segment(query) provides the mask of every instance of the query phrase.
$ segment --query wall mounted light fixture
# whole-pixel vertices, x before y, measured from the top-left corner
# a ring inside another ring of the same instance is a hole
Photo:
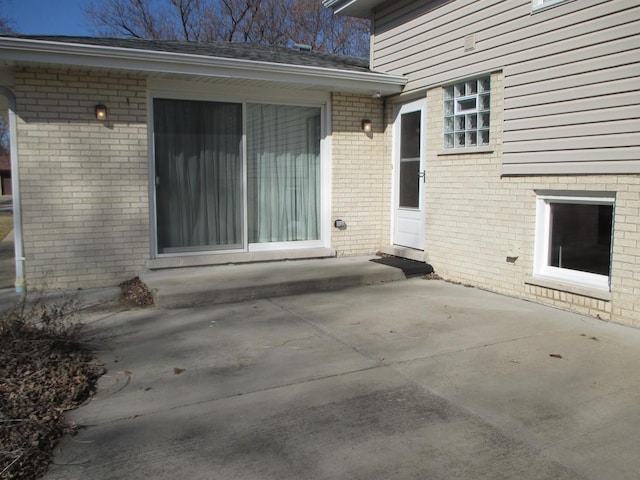
[[[107,118],[107,108],[104,104],[99,104],[95,106],[95,115],[97,120],[106,120]]]
[[[361,125],[363,132],[368,133],[370,133],[372,130],[372,124],[371,120],[367,119],[363,119],[361,123]]]

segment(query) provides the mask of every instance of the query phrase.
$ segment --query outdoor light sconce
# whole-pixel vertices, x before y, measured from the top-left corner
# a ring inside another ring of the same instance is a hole
[[[104,104],[99,104],[95,106],[95,115],[97,120],[101,120],[102,121],[107,119],[107,108]]]
[[[367,119],[363,119],[361,123],[361,125],[363,132],[367,133],[371,133],[372,129],[372,124],[371,120]]]

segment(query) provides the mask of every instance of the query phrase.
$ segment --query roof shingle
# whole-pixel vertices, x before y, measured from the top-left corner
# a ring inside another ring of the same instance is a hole
[[[329,54],[322,52],[278,46],[252,43],[222,42],[201,43],[181,41],[121,38],[59,36],[20,35],[2,35],[0,37],[52,42],[152,51],[244,60],[281,64],[326,68],[363,72],[369,72],[369,59],[347,56]]]

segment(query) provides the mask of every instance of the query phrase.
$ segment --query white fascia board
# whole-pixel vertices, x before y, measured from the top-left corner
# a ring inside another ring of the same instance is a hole
[[[259,61],[157,51],[24,39],[0,38],[0,59],[21,62],[118,69],[140,72],[150,72],[215,77],[251,79],[287,83],[299,83],[329,90],[367,93],[377,91],[384,95],[400,93],[407,81],[405,77],[373,72],[361,72],[331,68],[272,63]]]
[[[335,15],[351,16],[370,19],[372,15],[371,14],[373,9],[380,4],[383,3],[383,0],[324,0],[323,5],[327,8],[332,9]]]

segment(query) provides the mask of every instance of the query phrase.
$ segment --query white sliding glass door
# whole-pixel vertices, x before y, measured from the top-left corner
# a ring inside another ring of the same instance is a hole
[[[154,120],[154,153],[157,254],[208,251],[232,251],[258,249],[289,248],[321,241],[321,108],[315,107],[253,103],[249,104],[155,98],[153,102]]]

